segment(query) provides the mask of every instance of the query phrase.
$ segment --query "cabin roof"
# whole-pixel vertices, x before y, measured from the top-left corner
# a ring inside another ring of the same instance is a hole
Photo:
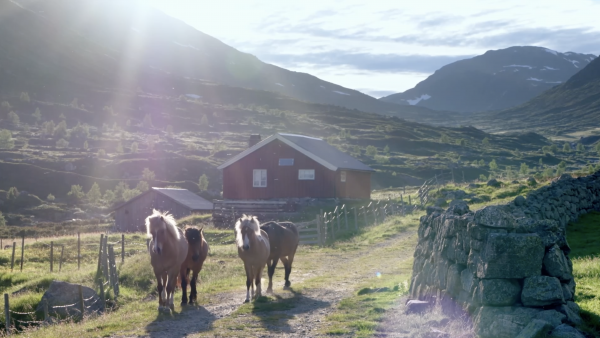
[[[121,204],[114,208],[115,210],[120,208],[130,203],[151,191],[154,191],[165,196],[179,204],[190,209],[191,211],[202,210],[213,210],[213,203],[193,193],[186,189],[168,188],[163,188],[153,187],[146,192],[135,197]]]
[[[341,169],[364,171],[374,171],[373,169],[349,155],[330,145],[322,139],[301,135],[282,133],[276,133],[233,157],[218,167],[218,169],[223,169],[261,148],[274,140],[279,140],[327,168],[334,171]]]

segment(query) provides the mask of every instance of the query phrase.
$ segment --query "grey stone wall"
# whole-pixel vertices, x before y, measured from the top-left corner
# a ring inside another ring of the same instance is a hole
[[[410,292],[413,299],[430,300],[434,298],[444,307],[465,310],[472,318],[476,333],[483,338],[537,337],[543,330],[558,333],[572,328],[565,328],[565,324],[573,326],[581,322],[578,307],[573,301],[576,286],[572,273],[572,265],[569,255],[570,249],[566,237],[566,227],[569,222],[592,210],[600,210],[600,171],[593,175],[575,179],[568,175],[563,175],[549,185],[532,192],[525,198],[520,196],[506,205],[489,206],[472,213],[464,201],[453,201],[447,210],[430,207],[420,221],[418,245],[415,250]]]

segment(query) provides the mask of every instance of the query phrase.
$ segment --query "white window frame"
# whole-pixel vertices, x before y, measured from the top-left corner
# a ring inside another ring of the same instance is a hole
[[[313,169],[299,169],[298,172],[298,180],[315,180],[315,170]],[[310,173],[311,173],[312,171],[312,175],[306,175]]]
[[[340,174],[340,181],[342,182],[346,182],[346,178],[347,174],[346,171],[341,171]]]
[[[267,186],[267,170],[265,169],[254,169],[253,172],[253,187],[266,188]],[[259,175],[260,175],[258,180],[256,179],[258,174]]]
[[[279,162],[278,165],[281,166],[293,166],[294,164],[294,158],[279,158]],[[282,164],[282,160],[291,160],[291,164]]]

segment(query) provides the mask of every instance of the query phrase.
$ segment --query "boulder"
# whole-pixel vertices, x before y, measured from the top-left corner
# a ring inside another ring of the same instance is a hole
[[[57,308],[52,307],[56,307],[79,303],[79,285],[60,281],[53,281],[48,289],[44,294],[41,301],[37,306],[36,311],[41,312],[43,311],[43,299],[47,300],[48,304],[49,313],[55,315],[62,317],[74,316],[80,314],[78,306]],[[90,299],[84,302],[86,307],[85,312],[86,315],[104,312],[104,305],[95,291],[88,287],[82,286],[83,299]]]
[[[437,207],[442,207],[447,205],[447,200],[444,198],[438,198],[434,201],[434,205]]]
[[[521,295],[521,300],[524,306],[544,306],[556,304],[561,304],[565,303],[560,282],[556,277],[544,276],[535,276],[524,279],[523,289]]]
[[[481,338],[514,338],[533,320],[539,311],[537,309],[521,307],[499,307],[483,306],[478,310],[474,319],[474,328],[477,335]]]
[[[546,338],[548,333],[554,328],[548,322],[538,319],[534,319],[522,330],[516,338]]]
[[[496,228],[510,229],[514,228],[516,224],[514,218],[509,214],[504,211],[501,207],[497,206],[486,206],[486,207],[475,212],[474,217],[474,222],[479,225],[487,227]]]
[[[552,330],[552,331],[548,337],[551,338],[587,338],[581,332],[571,326],[564,324],[562,324]]]
[[[569,301],[568,301],[566,305],[562,305],[556,309],[558,310],[558,311],[566,316],[566,322],[571,324],[574,325],[579,325],[583,324],[583,321],[579,314],[580,310],[576,303]]]
[[[486,184],[489,186],[496,187],[500,187],[501,185],[501,183],[495,179],[493,179],[489,180]]]
[[[526,181],[528,186],[533,186],[537,185],[537,182],[534,177],[528,177]]]
[[[470,211],[467,203],[463,200],[454,200],[452,201],[451,201],[450,205],[446,212],[449,213],[457,215],[462,215],[466,214]]]
[[[482,305],[497,306],[506,306],[515,304],[519,299],[521,291],[521,287],[518,280],[510,279],[483,279],[479,281],[478,290],[479,300]]]
[[[514,199],[514,204],[517,206],[524,206],[526,203],[526,198],[520,195]]]
[[[557,277],[561,280],[566,281],[573,279],[572,270],[569,265],[567,260],[562,250],[555,244],[548,251],[545,255],[543,259],[543,268],[549,276]]]
[[[544,249],[540,237],[536,234],[520,234],[510,233],[508,234],[496,233],[489,234],[481,253],[481,258],[476,262],[477,266],[477,277],[489,279],[498,278],[517,279],[541,275],[542,263],[542,259],[544,255]]]

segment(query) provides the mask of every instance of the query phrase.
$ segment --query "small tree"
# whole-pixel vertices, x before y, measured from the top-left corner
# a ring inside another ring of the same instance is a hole
[[[9,122],[14,125],[19,125],[20,121],[20,119],[18,115],[13,111],[9,112],[7,117]]]
[[[561,161],[558,165],[558,169],[559,168],[565,169],[567,164],[566,163],[565,161]]]
[[[567,153],[571,151],[572,150],[571,145],[567,142],[565,142],[563,146],[563,152],[567,152]]]
[[[552,153],[556,154],[558,151],[558,146],[556,144],[552,144],[550,148],[552,152]]]
[[[62,121],[66,120],[66,115],[65,117],[64,113],[61,113],[59,116],[59,120],[63,120]]]
[[[486,164],[486,162],[482,159],[480,159],[479,162],[479,167],[484,167]]]
[[[0,212],[0,227],[2,227],[6,225],[6,221],[1,211]]]
[[[480,174],[479,179],[481,181],[486,181],[487,179],[487,178],[484,174]]]
[[[552,153],[551,147],[549,146],[543,146],[542,149],[541,148],[543,154]]]
[[[59,148],[67,148],[69,146],[69,142],[62,138],[57,141],[56,142],[56,146]]]
[[[168,125],[166,128],[166,132],[169,137],[173,137],[173,129],[172,125]]]
[[[97,156],[100,158],[102,158],[106,156],[106,151],[103,149],[99,149],[97,153]]]
[[[43,133],[47,136],[53,136],[54,134],[55,124],[51,119],[50,121],[44,122],[42,125]]]
[[[40,121],[42,117],[41,110],[38,108],[37,107],[35,111],[32,115],[34,119],[34,120],[36,123]]]
[[[49,194],[46,199],[47,199],[47,201],[53,202],[55,200],[55,196],[53,194]]]
[[[498,166],[494,158],[489,164],[489,166],[490,170],[494,171],[498,169]]]
[[[105,192],[104,197],[103,195],[103,200],[108,203],[112,203],[115,199],[115,195],[113,191],[109,189],[108,188]]]
[[[73,185],[72,184],[71,189],[67,195],[73,199],[77,201],[83,198],[85,195],[81,186],[79,185]]]
[[[200,176],[199,181],[199,187],[200,191],[204,191],[207,190],[209,182],[208,177],[204,174]]]
[[[138,151],[138,144],[137,142],[133,142],[131,145],[131,152],[133,153],[137,153]]]
[[[467,143],[465,139],[462,139],[458,140],[457,144],[462,147],[464,147],[468,144]]]
[[[19,192],[17,188],[15,187],[10,187],[6,194],[7,198],[7,200],[14,200],[19,196]]]
[[[116,148],[116,152],[120,154],[124,153],[124,149],[122,144],[123,143],[119,142]]]
[[[89,149],[89,145],[87,139],[85,142],[84,140],[83,149],[87,150]]]
[[[149,187],[148,183],[144,181],[140,181],[137,185],[135,189],[140,190],[138,191],[144,192],[148,190],[149,188]]]
[[[30,97],[28,93],[26,92],[21,92],[20,96],[20,100],[24,102],[30,102]]]
[[[521,163],[520,168],[520,170],[519,170],[521,174],[526,175],[529,173],[529,168],[527,164],[525,163]]]
[[[84,139],[88,138],[90,134],[89,131],[89,127],[87,124],[83,124],[77,123],[77,125],[70,130],[70,137],[76,137],[74,138]],[[64,121],[58,124],[60,126]],[[66,121],[65,123],[65,128],[66,126]]]
[[[100,201],[102,197],[102,193],[101,193],[99,185],[95,182],[94,183],[86,195],[88,200],[92,203],[95,204]]]
[[[486,147],[488,147],[490,144],[489,138],[487,137],[485,137],[482,141],[482,145]]]
[[[62,138],[67,137],[67,126],[65,121],[64,120],[59,123],[58,124],[54,130],[53,136],[57,137],[58,138]]]
[[[155,179],[155,173],[148,168],[144,168],[142,174],[142,179],[146,181],[151,181]]]
[[[387,155],[389,155],[390,150],[388,145],[386,145],[383,150],[383,152]]]
[[[143,126],[147,128],[151,128],[153,126],[151,116],[148,114],[144,116],[142,123]]]
[[[579,143],[578,143],[576,147],[576,149],[578,152],[582,152],[585,151],[585,148],[583,144]]]
[[[140,191],[136,189],[129,189],[123,193],[123,198],[126,202],[127,201],[141,194],[141,191]]]
[[[14,146],[14,141],[12,138],[12,134],[9,130],[3,129],[1,130],[0,131],[0,149],[12,149]]]
[[[448,135],[443,133],[442,135],[441,133],[440,141],[443,143],[449,143],[450,141],[450,139]]]
[[[360,146],[356,145],[354,145],[353,148],[353,153],[358,156],[362,155],[361,154],[361,151]]]
[[[371,156],[373,157],[377,155],[377,148],[371,145],[370,145],[366,147],[366,154],[367,156]]]

